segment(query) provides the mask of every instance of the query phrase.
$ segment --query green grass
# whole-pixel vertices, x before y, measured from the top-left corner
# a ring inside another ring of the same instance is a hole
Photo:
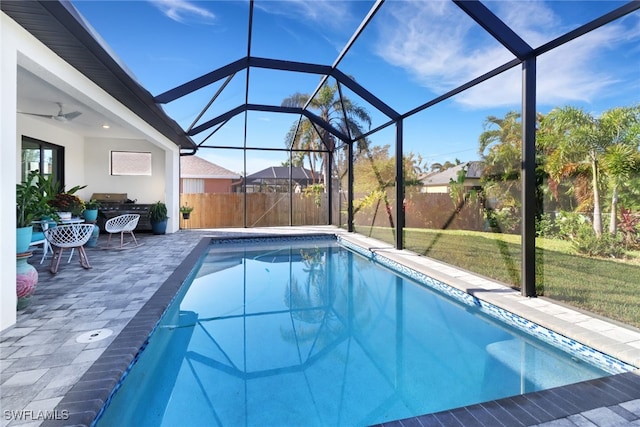
[[[573,253],[570,242],[551,239],[536,239],[536,286],[538,293],[550,298],[587,311],[610,318],[635,327],[640,327],[640,252],[632,252],[626,260],[612,260],[586,257]],[[415,252],[499,281],[519,289],[521,259],[520,236],[516,235],[464,231],[405,229],[405,248]],[[393,236],[389,228],[367,228],[367,235],[393,244]]]

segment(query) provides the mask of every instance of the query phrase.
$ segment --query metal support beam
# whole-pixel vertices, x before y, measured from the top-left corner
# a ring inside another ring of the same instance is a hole
[[[354,231],[354,212],[353,205],[354,197],[353,199],[354,183],[354,175],[353,171],[354,155],[353,151],[354,149],[354,144],[352,143],[348,145],[348,173],[347,206],[347,231],[352,232]]]
[[[327,168],[329,176],[327,182],[327,193],[328,215],[328,221],[327,225],[333,225],[332,210],[332,206],[333,178],[333,150],[328,151],[327,155],[329,167]]]
[[[489,10],[484,4],[477,0],[453,0],[455,4],[480,25],[499,42],[519,59],[523,60],[531,56],[532,48],[508,26]]]
[[[293,226],[293,194],[292,171],[292,162],[293,160],[291,151],[289,151],[288,177],[289,183],[289,189],[288,187],[289,195],[289,226]]]
[[[536,58],[526,60],[523,64],[522,75],[523,90],[522,99],[522,125],[523,129],[522,154],[522,172],[521,176],[522,194],[522,219],[521,249],[522,255],[521,282],[521,292],[523,296],[536,297],[535,244],[536,189],[536,145],[535,141],[536,133]]]
[[[403,158],[403,121],[399,119],[396,123],[396,151],[395,155],[396,179],[396,226],[395,245],[396,249],[401,250],[404,248],[403,239],[405,221],[404,198],[404,181]]]
[[[356,82],[351,78],[337,69],[333,69],[331,75],[337,80],[363,99],[388,117],[395,120],[399,118],[401,115],[377,97]]]
[[[194,79],[175,88],[158,95],[154,99],[156,103],[165,104],[187,95],[217,81],[223,79],[248,67],[249,60],[246,57],[239,60],[235,61],[195,79]]]
[[[202,124],[191,129],[188,135],[194,136],[218,124],[229,120],[240,113],[247,111],[258,111],[279,113],[300,114],[305,116],[312,122],[319,126],[343,141],[348,141],[349,139],[344,133],[332,126],[327,122],[316,115],[308,111],[298,107],[288,107],[254,104],[243,104],[228,111]]]

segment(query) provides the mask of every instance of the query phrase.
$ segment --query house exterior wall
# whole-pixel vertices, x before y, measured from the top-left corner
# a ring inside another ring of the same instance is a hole
[[[17,166],[17,180],[20,180],[20,155],[21,151],[22,137],[26,136],[57,145],[65,148],[65,172],[64,180],[66,189],[79,185],[86,185],[85,172],[85,143],[84,138],[72,132],[65,131],[42,120],[39,120],[26,115],[17,114],[17,136],[16,140]],[[76,193],[81,199],[85,199],[90,196],[90,190],[84,189]]]
[[[84,184],[87,184],[86,199],[94,193],[111,193],[117,188],[118,192],[127,193],[129,199],[137,199],[137,203],[150,204],[165,199],[165,189],[164,182],[165,166],[164,151],[158,147],[144,140],[130,140],[99,138],[88,138],[85,151],[84,162],[88,171]],[[152,168],[151,176],[111,176],[110,171],[110,154],[112,150],[119,151],[128,151],[151,152]]]
[[[140,135],[140,140],[107,140],[104,151],[114,147],[133,146],[148,148],[153,152],[153,174],[149,182],[135,181],[132,176],[115,183],[107,192],[136,192],[140,203],[162,200],[167,204],[170,218],[167,227],[167,233],[179,230],[179,150],[177,146],[55,54],[5,14],[0,11],[0,133],[2,148],[0,152],[1,169],[2,206],[6,209],[0,209],[0,218],[4,227],[0,227],[0,331],[16,324],[15,251],[15,232],[16,220],[12,210],[15,203],[15,185],[20,179],[20,158],[22,135],[28,136],[65,147],[65,182],[67,187],[88,184],[87,188],[77,194],[82,198],[89,198],[92,193],[104,188],[100,182],[108,175],[108,166],[95,167],[104,153],[91,138],[60,129],[39,120],[19,114],[16,107],[18,98],[17,75],[19,66],[66,92],[84,104],[99,111],[107,111],[124,126],[133,130]],[[129,186],[124,188],[117,188],[115,184]]]
[[[2,197],[2,209],[0,209],[0,220],[3,225],[0,229],[0,331],[16,323],[16,294],[15,281],[16,271],[15,254],[16,237],[15,233],[16,219],[13,209],[16,201],[15,190],[16,178],[21,173],[17,169],[19,158],[14,147],[16,136],[17,70],[16,66],[17,58],[16,34],[19,27],[3,13],[0,13],[0,143],[2,147],[0,151],[0,178],[0,185]]]
[[[227,194],[232,192],[232,179],[219,179],[197,179],[203,183],[203,189],[202,193],[222,193]],[[185,181],[184,177],[181,181],[180,192],[183,193],[189,193],[188,187],[194,188],[190,186],[185,185]],[[196,179],[191,178],[192,181]]]
[[[429,186],[424,186],[420,189],[422,193],[449,193],[450,189],[449,185],[431,185]],[[481,187],[482,185],[481,180],[477,178],[469,178],[464,180],[464,187],[466,191],[468,191],[475,187]]]
[[[204,179],[198,178],[181,178],[180,183],[180,193],[186,193],[195,194],[204,193]]]
[[[205,193],[232,193],[232,179],[205,179]]]

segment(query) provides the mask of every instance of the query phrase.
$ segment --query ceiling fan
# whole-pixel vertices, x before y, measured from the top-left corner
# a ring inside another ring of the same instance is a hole
[[[50,118],[57,121],[62,122],[66,122],[74,119],[82,114],[81,112],[77,111],[67,113],[63,113],[63,107],[62,103],[56,103],[59,107],[59,111],[57,115],[52,115],[32,113],[23,112],[23,114],[31,115],[41,117]]]

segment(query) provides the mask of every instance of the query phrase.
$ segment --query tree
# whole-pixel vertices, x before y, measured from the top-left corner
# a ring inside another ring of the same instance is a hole
[[[587,171],[580,165],[587,165],[590,172],[593,210],[593,228],[596,235],[602,236],[602,216],[601,197],[602,189],[610,186],[613,210],[609,230],[614,234],[616,229],[616,211],[618,192],[621,183],[633,169],[634,161],[628,162],[634,152],[637,152],[640,134],[640,111],[638,107],[618,107],[604,112],[599,118],[576,107],[567,106],[554,109],[542,120],[537,140],[548,154],[547,163],[547,171],[553,179],[559,180],[577,171],[584,173]]]
[[[436,162],[431,165],[430,170],[433,172],[441,172],[450,168],[461,164],[460,160],[456,158],[454,164],[450,161],[445,161],[445,163],[440,163]]]
[[[375,205],[372,226],[380,204],[384,203],[390,227],[394,228],[393,214],[387,191],[396,185],[395,166],[396,159],[389,154],[390,145],[378,146],[369,146],[369,141],[364,142],[360,141],[354,161],[354,174],[356,178],[353,191],[364,195],[355,203],[354,214],[366,207]],[[409,151],[403,158],[404,187],[419,185],[419,177],[423,170],[422,157]],[[404,201],[396,201],[399,203]]]
[[[345,97],[340,97],[337,83],[332,85],[325,82],[311,102],[309,94],[296,93],[282,100],[282,106],[291,107],[304,107],[308,101],[310,109],[315,111],[320,118],[345,134],[356,138],[364,133],[371,125],[371,118],[366,110]],[[325,170],[324,179],[328,180],[330,175],[328,172],[330,168],[326,161],[327,157],[325,153],[319,153],[319,150],[326,151],[332,151],[336,146],[335,137],[324,129],[316,127],[309,119],[303,118],[298,122],[293,124],[285,139],[286,146],[301,150],[308,150],[299,153],[294,163],[298,162],[303,163],[303,158],[307,158],[311,171]],[[320,162],[320,168],[317,167]]]
[[[504,118],[493,116],[488,116],[484,124],[484,130],[479,138],[479,153],[483,159],[485,166],[482,179],[484,188],[488,195],[492,196],[501,201],[502,205],[514,207],[519,205],[520,181],[520,173],[522,158],[522,126],[519,113],[513,111],[507,113]]]
[[[640,142],[640,108],[636,107],[629,108],[615,108],[604,112],[600,119],[603,135],[606,140],[611,141],[611,145],[607,146],[602,161],[603,169],[606,173],[611,194],[609,233],[615,234],[617,230],[617,218],[619,191],[632,177],[640,171],[640,154],[638,150]]]

